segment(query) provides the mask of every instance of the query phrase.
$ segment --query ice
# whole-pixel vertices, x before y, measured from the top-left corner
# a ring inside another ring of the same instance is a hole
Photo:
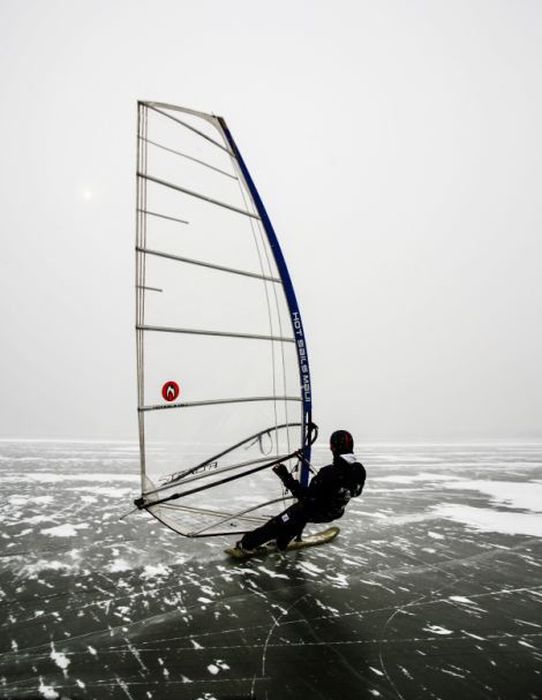
[[[0,469],[5,496],[0,544],[0,595],[5,606],[0,696],[59,698],[103,693],[135,698],[186,695],[193,697],[278,697],[293,700],[313,690],[323,697],[356,697],[364,687],[368,697],[470,697],[484,687],[491,696],[513,697],[518,683],[532,696],[539,691],[538,637],[541,626],[542,549],[541,526],[542,451],[538,448],[378,447],[361,457],[369,473],[363,497],[351,501],[334,544],[234,563],[223,552],[234,537],[220,537],[210,541],[180,538],[147,514],[139,512],[119,520],[129,509],[138,482],[115,478],[136,465],[117,466],[109,481],[92,479],[92,471],[106,475],[105,461],[81,462],[80,470],[75,461],[59,466],[58,479],[26,478],[30,469],[52,473],[52,462],[2,462]],[[339,665],[329,666],[330,648]],[[303,674],[296,673],[302,658]]]

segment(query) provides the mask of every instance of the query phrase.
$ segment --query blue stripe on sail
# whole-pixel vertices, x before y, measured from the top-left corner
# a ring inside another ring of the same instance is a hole
[[[311,423],[312,411],[311,384],[306,341],[298,304],[289,272],[278,240],[272,224],[250,174],[231,134],[223,118],[217,117],[230,147],[234,153],[259,215],[270,245],[284,288],[295,337],[303,406],[303,424],[302,429],[304,438],[303,455],[304,460],[301,467],[301,483],[307,486],[309,478],[309,467],[311,451],[310,435],[308,435],[308,428]]]

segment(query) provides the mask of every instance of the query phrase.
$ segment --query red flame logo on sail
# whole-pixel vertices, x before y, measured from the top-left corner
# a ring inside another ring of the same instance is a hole
[[[163,399],[169,402],[173,401],[178,398],[179,394],[179,385],[174,381],[167,381],[162,387],[162,395]]]

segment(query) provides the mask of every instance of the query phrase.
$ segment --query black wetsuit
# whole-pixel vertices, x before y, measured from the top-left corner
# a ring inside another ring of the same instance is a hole
[[[289,474],[282,480],[285,486],[299,501],[262,526],[243,536],[241,546],[247,549],[253,549],[270,540],[276,539],[279,549],[284,549],[293,538],[299,536],[308,522],[328,522],[338,519],[344,514],[346,505],[351,498],[361,494],[366,479],[366,470],[351,454],[335,456],[333,464],[322,468],[306,488]]]

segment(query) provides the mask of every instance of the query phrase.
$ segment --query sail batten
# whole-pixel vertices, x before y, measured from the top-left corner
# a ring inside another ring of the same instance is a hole
[[[173,333],[222,337],[232,338],[251,339],[269,341],[294,343],[297,341],[292,337],[286,337],[257,334],[234,332],[222,331],[207,329],[194,329],[167,327],[144,325],[137,325],[137,330],[156,332]]]
[[[279,396],[273,395],[269,396],[243,397],[205,400],[179,403],[174,403],[142,406],[137,410],[142,411],[164,410],[182,408],[188,408],[202,406],[207,406],[225,404],[248,403],[255,402],[278,401],[286,401],[299,402],[303,400],[298,396]]]
[[[280,277],[274,277],[237,269],[214,264],[209,262],[187,258],[162,251],[153,250],[136,246],[136,251],[147,254],[162,257],[168,259],[209,268],[229,273],[241,275],[257,279],[261,279],[279,283],[283,283]]]
[[[139,137],[144,141],[158,148],[160,148],[170,153],[173,153],[181,157],[185,158],[226,176],[236,180],[238,179],[237,176],[232,174],[194,157],[151,140],[143,137]]]
[[[256,219],[260,218],[257,214],[229,204],[225,202],[214,199],[203,194],[189,189],[168,181],[159,178],[149,174],[138,172],[137,175],[138,177],[154,183],[177,191],[202,200],[210,204],[222,207],[246,216]]]

